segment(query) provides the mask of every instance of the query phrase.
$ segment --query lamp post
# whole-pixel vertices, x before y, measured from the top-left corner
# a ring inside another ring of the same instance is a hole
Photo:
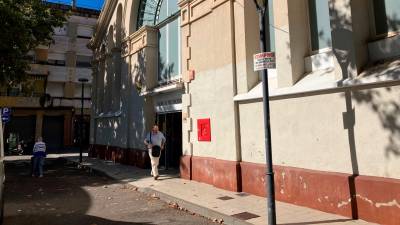
[[[272,154],[271,134],[270,121],[269,89],[268,88],[268,70],[265,66],[260,72],[262,76],[263,94],[264,124],[265,135],[265,139],[266,165],[267,169],[266,174],[267,197],[268,221],[268,225],[276,225],[276,212],[275,199],[274,176]],[[268,14],[268,0],[254,0],[257,10],[259,17],[260,43],[260,50],[264,53],[268,52],[271,49],[267,49],[267,45],[266,26],[266,21]]]
[[[83,133],[84,115],[83,111],[84,107],[84,84],[88,82],[89,80],[86,78],[79,78],[78,80],[81,84],[81,110],[80,127],[80,149],[79,162],[82,163],[83,143]]]

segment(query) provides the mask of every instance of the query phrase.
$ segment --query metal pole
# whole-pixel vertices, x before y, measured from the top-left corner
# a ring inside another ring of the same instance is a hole
[[[165,170],[168,170],[167,153],[167,147],[165,142],[164,145],[164,156]],[[163,128],[165,137],[167,137],[167,115],[165,112],[164,117],[164,121]]]
[[[81,110],[80,127],[80,151],[79,162],[82,163],[83,144],[83,115],[84,99],[84,82],[82,82],[81,99]]]
[[[267,172],[266,173],[267,198],[268,220],[268,225],[276,225],[276,215],[275,196],[274,179],[274,175],[272,157],[271,131],[270,124],[270,109],[269,100],[268,77],[268,71],[269,70],[265,69],[261,71],[262,78],[263,96],[264,122],[266,155]],[[261,6],[254,0],[256,4],[259,17],[260,41],[260,47],[262,52],[267,52],[266,33],[266,23],[265,23],[268,10],[268,0],[265,0],[263,6]]]

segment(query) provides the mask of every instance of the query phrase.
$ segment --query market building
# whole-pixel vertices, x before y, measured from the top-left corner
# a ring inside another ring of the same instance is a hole
[[[93,33],[93,30],[100,12],[96,10],[51,3],[47,3],[54,7],[72,12],[63,27],[55,28],[53,37],[54,43],[49,46],[40,46],[28,54],[27,58],[31,63],[27,81],[17,86],[9,88],[0,88],[0,107],[7,107],[12,109],[12,117],[10,122],[5,125],[6,153],[15,148],[18,143],[25,142],[26,154],[31,151],[35,138],[42,136],[47,144],[49,152],[62,152],[72,147],[78,147],[80,135],[79,131],[82,87],[78,80],[86,77],[89,81],[84,88],[84,122],[86,129],[84,142],[89,143],[89,129],[91,101],[91,89],[92,71],[91,67],[92,52],[87,46]]]
[[[91,42],[95,57],[91,139],[91,156],[146,168],[149,163],[143,140],[153,123],[158,123],[167,136],[167,149],[162,165],[179,168],[181,177],[210,184],[223,189],[265,196],[265,154],[261,79],[253,68],[253,55],[259,52],[259,38],[258,17],[254,1],[246,0],[140,0],[107,0],[105,4]],[[269,83],[271,106],[272,147],[275,172],[275,184],[277,200],[378,223],[395,224],[400,220],[400,121],[396,118],[400,110],[399,93],[400,19],[400,4],[394,0],[373,1],[357,0],[295,0],[271,1],[269,7],[268,46],[276,55],[276,69],[269,69]]]

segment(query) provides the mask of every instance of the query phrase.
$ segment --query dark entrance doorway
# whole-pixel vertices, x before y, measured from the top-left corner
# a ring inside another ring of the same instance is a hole
[[[53,153],[57,153],[64,148],[64,116],[44,116],[43,121],[43,139],[47,146],[47,151]]]
[[[11,154],[11,150],[16,148],[19,143],[24,143],[23,146],[24,150],[24,154],[31,154],[34,142],[35,142],[36,117],[37,116],[15,116],[17,117],[12,117],[11,121],[5,125],[4,139],[5,146],[5,150],[4,148],[6,154]]]
[[[180,159],[182,155],[182,116],[181,112],[173,112],[175,113],[157,114],[157,123],[160,129],[164,134],[166,138],[166,143],[165,150],[161,156],[160,161],[160,165],[166,169],[171,168],[178,169],[180,164]]]

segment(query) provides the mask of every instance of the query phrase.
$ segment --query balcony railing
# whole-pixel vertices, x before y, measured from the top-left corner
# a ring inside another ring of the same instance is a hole
[[[7,92],[0,92],[0,96],[13,97],[40,97],[44,95],[44,91],[43,93],[36,92],[28,93],[20,91],[9,91]]]

